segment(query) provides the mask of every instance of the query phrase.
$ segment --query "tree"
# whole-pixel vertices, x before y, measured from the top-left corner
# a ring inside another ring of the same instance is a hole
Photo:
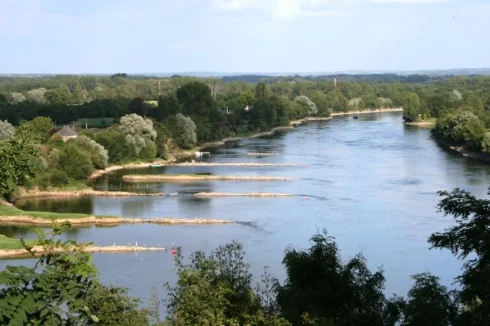
[[[178,89],[176,94],[180,104],[182,105],[182,113],[186,115],[197,115],[208,116],[213,105],[214,101],[211,95],[211,90],[207,85],[200,82],[191,82],[184,85]]]
[[[455,325],[458,309],[457,305],[453,299],[453,294],[448,291],[447,288],[439,283],[439,278],[428,273],[422,273],[411,276],[415,281],[415,283],[408,293],[408,300],[397,297],[390,302],[396,306],[394,308],[399,311],[395,314],[403,326],[431,325],[438,326]],[[391,324],[395,324],[396,320],[394,320]]]
[[[313,245],[306,251],[299,251],[290,248],[286,251],[283,263],[286,268],[287,277],[285,283],[277,288],[277,301],[283,316],[295,325],[299,325],[306,321],[312,325],[357,325],[361,323],[368,325],[383,325],[383,313],[385,302],[383,291],[385,279],[381,270],[371,274],[367,267],[365,259],[359,254],[344,265],[341,261],[337,246],[333,239],[325,233],[314,235],[311,240]]]
[[[416,121],[421,120],[421,112],[420,101],[419,96],[415,93],[409,93],[405,95],[403,106],[404,110],[404,115],[403,117],[406,122],[412,122]]]
[[[0,141],[0,195],[9,200],[18,185],[22,185],[22,184],[29,179],[35,176],[43,167],[40,156],[39,149],[30,142],[30,138],[21,133],[14,138],[8,141]]]
[[[260,100],[265,100],[268,96],[268,89],[267,85],[263,82],[258,82],[260,83],[257,83],[255,91],[255,98],[257,101]]]
[[[490,275],[490,199],[478,199],[469,192],[457,188],[451,192],[438,192],[443,199],[439,202],[438,207],[445,215],[453,215],[456,225],[448,228],[442,233],[434,233],[428,240],[434,249],[447,249],[458,258],[465,261],[463,274],[457,278],[462,288],[459,298],[465,307],[460,318],[463,325],[490,325],[490,284],[488,275]]]
[[[144,118],[136,114],[130,114],[123,116],[120,120],[120,129],[125,136],[128,143],[133,145],[135,149],[137,156],[140,152],[146,145],[145,139],[154,142],[157,136],[157,132],[153,129],[153,122],[149,119]]]
[[[88,178],[94,170],[94,168],[89,153],[85,152],[81,149],[75,144],[71,143],[66,145],[60,152],[59,159],[59,165],[62,170],[66,172],[68,176],[76,180],[84,180]]]
[[[436,126],[433,130],[434,135],[457,145],[468,145],[472,148],[480,149],[481,143],[486,130],[483,122],[474,114],[468,111],[463,112],[455,115],[448,115],[438,120]]]
[[[168,96],[163,96],[159,97],[158,104],[157,108],[153,112],[151,116],[155,118],[157,121],[161,121],[165,118],[169,116],[174,116],[182,110],[180,106],[179,101],[175,96],[166,95]]]
[[[53,104],[64,104],[71,103],[72,99],[72,94],[70,90],[66,85],[62,84],[60,84],[57,89],[52,89],[47,91],[44,95],[48,103]]]
[[[490,132],[486,132],[482,140],[481,146],[484,153],[490,154]]]
[[[27,91],[26,96],[27,100],[28,100],[34,103],[41,104],[45,102],[45,99],[44,94],[45,94],[47,90],[44,88],[36,88],[38,89],[33,89],[29,91]]]
[[[89,325],[100,320],[86,307],[85,300],[87,294],[96,284],[96,269],[92,262],[91,255],[82,251],[83,247],[72,241],[63,242],[54,240],[56,236],[60,235],[67,226],[55,226],[52,233],[47,236],[40,234],[37,244],[43,248],[42,253],[33,268],[22,266],[8,266],[4,271],[0,272],[0,320],[2,325]],[[32,247],[21,240],[21,242],[25,249],[35,257]]]
[[[312,101],[306,96],[304,95],[300,95],[295,98],[294,101],[305,107],[307,110],[307,112],[308,116],[316,115],[318,112],[316,104]]]
[[[130,114],[133,113],[141,116],[146,117],[147,111],[147,105],[144,100],[144,99],[140,97],[136,97],[129,103],[128,107],[128,111]]]
[[[108,163],[108,153],[103,146],[99,144],[95,141],[83,135],[79,135],[79,136],[73,139],[68,140],[67,144],[74,144],[81,150],[89,154],[91,162],[94,167],[99,169],[103,169],[107,167]]]
[[[15,127],[12,126],[7,120],[3,121],[0,120],[0,141],[10,140],[14,137],[15,131]]]
[[[251,287],[251,280],[252,276],[249,271],[249,265],[244,262],[244,252],[241,243],[234,242],[219,247],[209,255],[199,251],[192,253],[189,264],[185,264],[179,249],[175,260],[177,269],[178,280],[175,286],[166,285],[168,293],[168,308],[169,312],[168,321],[174,325],[290,325],[287,321],[268,313],[261,306],[258,296]]]
[[[123,134],[119,127],[110,127],[100,132],[95,135],[95,140],[105,148],[108,152],[109,162],[113,163],[117,163],[121,162],[125,160],[129,161],[136,158],[137,155],[134,146],[126,141],[126,135]]]
[[[155,141],[156,149],[157,153],[157,157],[165,159],[168,159],[171,143],[170,133],[163,123],[158,123],[158,121],[155,125],[155,129],[157,132],[157,137]]]
[[[51,132],[54,128],[54,125],[50,117],[39,116],[30,121],[23,121],[19,127],[18,132],[23,132],[31,135],[37,141],[41,143],[46,143],[51,136]]]
[[[12,92],[11,95],[14,104],[15,103],[20,103],[25,101],[26,99],[26,98],[23,94],[16,92]]]
[[[196,133],[196,126],[192,119],[183,115],[179,113],[176,116],[176,124],[174,136],[176,142],[181,148],[188,149],[192,148],[195,144],[197,140]]]
[[[110,285],[111,286],[98,285],[89,290],[86,297],[85,302],[91,313],[97,317],[100,325],[109,326],[119,326],[148,325],[148,312],[145,310],[140,310],[138,307],[140,300],[128,296],[128,289],[117,287]]]

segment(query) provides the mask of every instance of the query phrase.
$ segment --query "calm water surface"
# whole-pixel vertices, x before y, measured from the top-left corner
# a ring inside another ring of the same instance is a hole
[[[441,277],[443,284],[450,285],[462,266],[448,251],[429,251],[427,240],[431,233],[441,231],[452,223],[452,219],[436,212],[437,191],[460,187],[471,191],[478,196],[484,196],[490,183],[490,166],[452,154],[441,148],[432,141],[428,130],[402,126],[400,113],[361,115],[357,121],[349,117],[336,118],[330,121],[309,123],[287,133],[265,138],[244,140],[215,150],[207,162],[226,162],[301,163],[296,167],[174,167],[119,171],[96,180],[95,189],[126,189],[136,191],[161,191],[169,195],[162,197],[93,198],[53,200],[24,200],[17,204],[24,209],[77,212],[130,217],[228,218],[237,221],[252,221],[253,225],[240,224],[205,226],[181,226],[129,225],[110,228],[85,228],[73,230],[68,236],[79,241],[92,241],[99,245],[138,243],[153,246],[181,246],[185,254],[198,249],[209,250],[232,240],[238,240],[245,244],[248,259],[257,280],[266,264],[279,279],[285,279],[281,262],[285,247],[306,248],[313,233],[324,228],[337,240],[343,258],[347,259],[362,251],[372,270],[381,267],[385,270],[387,294],[396,293],[404,296],[412,284],[410,274],[429,271]],[[94,258],[102,281],[129,287],[132,295],[147,299],[152,285],[161,288],[163,282],[176,280],[171,253],[108,254],[95,254]],[[129,173],[206,173],[215,174],[283,176],[299,178],[295,181],[255,182],[233,181],[204,181],[192,183],[155,183],[134,185],[122,183],[120,176]],[[195,198],[191,194],[203,191],[230,192],[287,192],[295,195],[289,198]],[[33,233],[23,228],[2,227],[0,233],[30,237]],[[0,269],[9,264],[31,264],[28,260],[0,261]],[[273,152],[279,155],[263,157],[247,155],[252,152]]]

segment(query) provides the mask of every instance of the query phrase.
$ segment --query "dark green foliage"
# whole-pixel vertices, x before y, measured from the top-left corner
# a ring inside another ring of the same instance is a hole
[[[287,279],[283,286],[279,286],[277,294],[277,302],[284,317],[296,325],[300,324],[306,319],[311,325],[383,325],[383,313],[385,302],[383,291],[385,279],[381,270],[371,274],[367,267],[365,260],[360,254],[343,265],[340,258],[337,246],[331,237],[324,230],[324,234],[318,234],[312,237],[312,245],[307,251],[299,251],[292,249],[287,249],[283,262],[286,268]]]
[[[156,158],[157,154],[157,149],[155,143],[149,140],[145,140],[145,147],[142,148],[139,154],[139,158],[144,161],[152,161]]]
[[[208,256],[204,253],[199,251],[191,255],[189,264],[185,264],[179,250],[176,259],[177,273],[179,278],[175,287],[167,286],[169,297],[168,307],[169,311],[168,319],[171,325],[290,325],[286,321],[264,311],[260,304],[260,300],[251,287],[251,276],[248,265],[244,261],[243,246],[239,243],[233,242],[227,245],[218,247],[215,251]]]
[[[460,298],[464,308],[461,318],[466,325],[490,325],[490,203],[490,199],[478,199],[465,190],[456,189],[451,192],[439,192],[443,198],[437,207],[445,214],[454,216],[456,224],[443,232],[434,234],[428,239],[433,248],[449,250],[460,259],[465,261],[463,274],[457,278],[462,287]]]
[[[60,234],[62,229],[55,227],[49,238],[40,233],[39,245],[45,250],[33,268],[8,266],[4,271],[0,272],[0,324],[6,325],[90,325],[99,319],[86,307],[85,299],[87,294],[96,284],[97,272],[91,261],[91,256],[78,250],[70,250],[79,247],[76,243],[70,241],[66,242],[55,241],[54,237]],[[31,247],[21,240],[26,250],[31,252]],[[55,253],[55,247],[62,252]]]
[[[90,154],[85,152],[80,149],[74,144],[68,144],[60,151],[59,160],[59,165],[63,171],[65,171],[69,177],[78,180],[84,180],[89,177],[94,170],[90,157]]]
[[[128,289],[117,287],[110,285],[109,286],[99,285],[99,286],[92,288],[87,294],[85,301],[87,306],[92,314],[94,314],[101,321],[96,325],[113,326],[141,326],[148,325],[148,315],[146,311],[138,308],[140,300],[127,296]]]
[[[165,118],[169,116],[173,116],[181,112],[181,107],[179,101],[175,96],[168,95],[166,96],[159,97],[158,103],[157,107],[151,110],[149,116],[153,117],[157,121],[161,121]]]
[[[132,114],[133,113],[137,114],[141,116],[146,117],[148,108],[148,106],[145,102],[143,98],[139,97],[132,99],[132,101],[128,104],[128,113]]]
[[[128,161],[132,160],[136,158],[136,153],[134,147],[126,142],[125,136],[118,127],[111,127],[100,132],[96,134],[95,138],[96,142],[100,144],[108,151],[109,159],[109,163],[118,163],[124,161]]]
[[[0,141],[0,195],[7,199],[9,199],[18,186],[23,184],[29,179],[42,169],[39,149],[32,143],[28,136],[26,136],[22,133],[19,133],[14,139],[7,141]]]
[[[213,105],[213,99],[211,95],[211,90],[207,85],[200,82],[192,82],[182,86],[178,89],[176,94],[180,104],[182,105],[182,113],[186,115],[200,115],[205,116],[209,115],[211,109]]]
[[[60,187],[65,185],[68,184],[69,180],[68,174],[64,171],[60,170],[54,170],[49,173],[49,181],[51,186],[56,187]]]
[[[439,283],[439,278],[428,273],[422,273],[411,276],[415,281],[414,285],[408,293],[408,298],[403,308],[403,320],[402,325],[410,326],[427,325],[440,326],[453,325],[455,321],[457,313],[457,307],[447,289]]]
[[[255,91],[255,97],[257,101],[267,99],[268,95],[268,89],[267,85],[263,82],[258,82],[260,83],[257,83]]]
[[[438,120],[436,126],[432,132],[434,136],[453,144],[461,146],[467,145],[471,148],[479,150],[481,145],[482,140],[486,130],[483,122],[474,114],[468,111],[464,111],[455,115],[448,115]]]

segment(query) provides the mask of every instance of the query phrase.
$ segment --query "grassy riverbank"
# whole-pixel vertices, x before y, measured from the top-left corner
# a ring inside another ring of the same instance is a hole
[[[125,175],[122,177],[123,181],[128,182],[148,182],[171,181],[191,181],[214,180],[244,181],[288,181],[295,180],[295,178],[282,177],[262,176],[240,176],[218,175],[202,175],[188,174],[190,175],[182,174],[167,174],[165,175]]]
[[[87,214],[71,213],[59,213],[36,211],[27,211],[21,210],[13,206],[8,206],[0,204],[0,225],[3,217],[17,217],[19,216],[32,218],[37,219],[43,219],[49,221],[52,219],[56,220],[75,219],[85,218],[91,216]],[[102,217],[105,218],[113,218],[111,217]]]
[[[140,252],[147,252],[164,251],[167,249],[163,247],[152,247],[132,245],[126,246],[113,245],[111,246],[101,246],[89,245],[81,248],[80,250],[89,253],[117,253]],[[32,254],[23,247],[20,240],[6,237],[0,234],[0,259],[23,258],[28,257],[32,257]],[[44,253],[44,247],[37,245],[35,240],[28,240],[27,242],[31,247],[35,257]],[[65,250],[62,248],[51,248],[50,252],[60,253]]]
[[[144,196],[163,196],[165,193],[141,193],[121,191],[98,191],[91,188],[80,190],[68,190],[64,188],[59,189],[41,190],[36,189],[30,190],[21,190],[16,197],[16,200],[20,199],[33,198],[39,198],[62,197],[121,197]]]

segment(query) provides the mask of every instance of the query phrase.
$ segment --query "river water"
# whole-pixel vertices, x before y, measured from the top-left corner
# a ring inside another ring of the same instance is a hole
[[[308,123],[288,132],[269,137],[242,140],[214,150],[206,162],[300,163],[293,167],[172,167],[120,171],[102,177],[93,184],[97,189],[123,189],[137,191],[161,191],[168,195],[160,197],[101,198],[26,200],[16,203],[23,209],[79,212],[130,217],[226,218],[236,221],[251,221],[251,224],[192,226],[127,225],[109,228],[90,227],[72,230],[67,236],[78,241],[92,241],[98,245],[138,243],[150,246],[181,246],[185,255],[195,250],[209,250],[233,240],[239,240],[244,244],[254,277],[258,280],[265,264],[282,281],[285,275],[281,263],[285,247],[307,248],[311,235],[324,228],[336,239],[345,260],[361,251],[365,256],[372,271],[382,266],[386,277],[386,294],[405,295],[412,284],[410,274],[428,271],[440,276],[443,284],[450,286],[462,266],[448,251],[430,251],[427,239],[433,232],[441,231],[452,223],[452,219],[437,212],[438,191],[460,187],[471,191],[479,197],[485,196],[490,182],[490,165],[458,156],[439,147],[431,138],[429,130],[403,126],[400,112],[362,115],[357,120],[347,117],[339,117],[329,121]],[[161,286],[166,281],[175,281],[175,271],[171,253],[95,254],[94,259],[103,282],[129,287],[132,295],[147,299],[153,285],[163,292]],[[294,181],[202,181],[190,183],[155,183],[134,185],[122,183],[120,176],[128,173],[204,173],[233,175],[282,176],[298,178]],[[191,194],[203,191],[226,192],[287,192],[295,195],[287,198],[196,198]],[[31,236],[32,232],[23,228],[1,227],[0,232],[13,236]],[[29,260],[0,261],[0,269],[9,264],[31,264]],[[256,157],[251,152],[273,152],[278,155]]]

